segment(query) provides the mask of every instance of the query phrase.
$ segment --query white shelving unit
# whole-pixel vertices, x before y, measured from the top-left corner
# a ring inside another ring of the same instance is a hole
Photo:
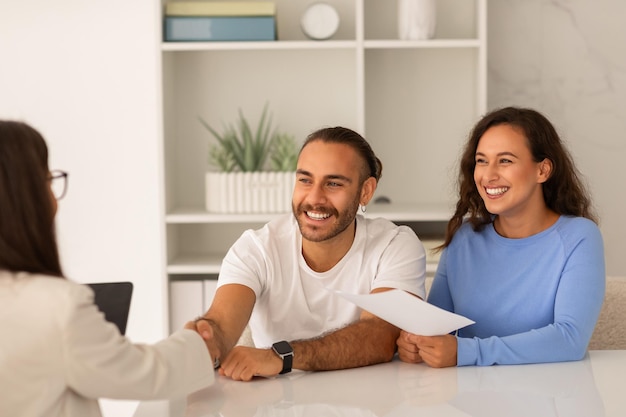
[[[199,115],[215,126],[235,120],[239,108],[254,123],[268,102],[274,123],[302,140],[311,132],[323,126],[341,125],[355,129],[366,137],[384,164],[383,175],[375,197],[386,196],[393,203],[370,205],[367,216],[383,216],[397,222],[409,224],[429,235],[441,234],[451,212],[456,161],[462,144],[475,121],[486,109],[486,0],[438,0],[437,5],[437,31],[434,39],[423,41],[397,41],[397,5],[395,0],[332,0],[327,2],[338,10],[341,21],[339,30],[329,41],[308,41],[299,27],[300,15],[313,0],[276,0],[278,42],[192,42],[162,43],[163,146],[165,185],[165,214],[168,281],[214,277],[228,248],[245,229],[259,227],[276,215],[215,215],[204,210],[204,173],[208,168],[208,147],[213,139],[197,120]]]

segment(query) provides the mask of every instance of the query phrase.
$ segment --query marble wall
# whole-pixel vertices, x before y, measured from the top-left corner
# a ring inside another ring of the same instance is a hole
[[[566,142],[587,182],[600,217],[600,225],[604,238],[607,263],[607,274],[626,276],[626,37],[626,2],[622,0],[488,0],[488,105],[490,109],[510,105],[532,107],[544,113],[555,125]]]

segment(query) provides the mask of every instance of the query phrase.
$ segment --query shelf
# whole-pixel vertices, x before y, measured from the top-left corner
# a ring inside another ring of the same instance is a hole
[[[165,218],[166,223],[171,224],[200,223],[266,223],[275,218],[281,215],[281,213],[271,214],[267,213],[251,214],[228,214],[210,213],[203,209],[177,209],[166,215]]]
[[[447,222],[452,214],[450,210],[440,205],[382,204],[369,204],[365,216],[370,218],[383,217],[393,221],[420,222]],[[166,224],[201,224],[230,223],[234,224],[243,223],[266,223],[275,218],[279,217],[282,213],[270,214],[265,213],[253,214],[224,214],[210,213],[203,209],[199,208],[183,208],[179,209],[175,209],[166,215]]]
[[[267,213],[253,214],[228,214],[210,213],[203,209],[190,208],[188,209],[176,209],[166,215],[166,224],[183,224],[206,223],[210,224],[219,223],[231,223],[235,224],[244,223],[266,223],[281,215],[281,213],[271,214]]]
[[[420,222],[447,222],[450,218],[452,214],[451,210],[440,204],[390,204],[376,203],[367,206],[366,217],[383,217],[393,221]]]
[[[200,208],[182,208],[171,211],[166,217],[166,221],[170,226],[179,228],[185,239],[180,242],[179,255],[175,256],[167,265],[168,274],[190,275],[199,274],[218,274],[222,260],[228,248],[218,246],[221,244],[234,242],[245,228],[259,228],[269,221],[282,215],[281,213],[271,214],[221,214],[209,213]],[[369,204],[365,217],[371,218],[383,217],[393,221],[407,223],[418,223],[424,225],[437,225],[436,230],[441,229],[441,225],[447,222],[450,216],[450,211],[439,205],[383,204]],[[429,236],[418,233],[426,248],[429,261],[427,265],[427,274],[433,274],[436,269],[438,256],[428,253],[428,248],[438,245],[440,241],[432,241]],[[205,248],[206,254],[189,253],[196,252],[198,248]],[[215,241],[212,237],[212,233],[217,233],[221,238]],[[204,228],[196,227],[200,224],[206,224]],[[230,230],[230,235],[224,235],[226,230]],[[217,229],[222,228],[218,233]]]
[[[215,274],[219,273],[220,268],[223,257],[223,255],[185,255],[176,258],[167,265],[167,272],[170,274]]]
[[[220,269],[221,264],[223,257],[218,255],[186,255],[177,258],[168,264],[167,269],[168,274],[218,274]],[[426,264],[426,274],[435,274],[438,263],[430,262]]]
[[[277,41],[237,42],[163,42],[161,48],[164,51],[201,51],[236,50],[291,50],[314,49],[328,50],[333,49],[354,49],[357,45],[356,41]]]
[[[358,41],[330,41],[270,41],[248,42],[163,42],[161,46],[162,51],[176,52],[193,51],[253,50],[300,50],[307,49],[320,50],[343,49],[356,49],[358,45]],[[365,49],[403,49],[438,48],[477,48],[481,46],[481,42],[477,39],[434,39],[430,40],[413,41],[397,40],[366,40],[362,43]]]
[[[438,48],[478,48],[481,46],[481,42],[476,39],[433,39],[431,40],[412,41],[398,40],[368,40],[364,41],[364,49],[403,49]]]

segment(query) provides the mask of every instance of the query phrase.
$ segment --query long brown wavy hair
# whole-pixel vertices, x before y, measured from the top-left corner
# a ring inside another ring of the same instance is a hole
[[[16,272],[28,272],[63,277],[59,257],[55,231],[53,202],[49,184],[48,151],[46,144],[40,133],[25,123],[14,121],[0,121],[0,269]]]
[[[488,212],[474,181],[475,155],[480,140],[489,128],[499,125],[510,125],[523,132],[535,162],[539,162],[547,158],[552,161],[553,169],[550,178],[542,184],[543,195],[546,206],[558,214],[585,217],[597,223],[597,217],[592,207],[591,199],[571,156],[550,121],[540,113],[532,109],[513,107],[506,107],[489,112],[477,123],[471,132],[461,157],[458,179],[458,199],[455,212],[448,222],[444,244],[440,248],[447,247],[465,220],[469,222],[475,231],[480,230],[493,221],[493,215]]]

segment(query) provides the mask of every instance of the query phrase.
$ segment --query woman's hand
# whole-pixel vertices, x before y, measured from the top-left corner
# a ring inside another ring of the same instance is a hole
[[[403,330],[402,330],[397,340],[398,352],[399,359],[404,362],[411,363],[419,363],[423,362],[423,361],[419,353],[419,348],[413,340],[416,335],[414,335]]]
[[[404,362],[413,363],[424,362],[434,368],[439,368],[456,366],[457,362],[457,341],[456,337],[452,335],[434,336],[420,336],[402,331],[397,341],[399,358]]]

